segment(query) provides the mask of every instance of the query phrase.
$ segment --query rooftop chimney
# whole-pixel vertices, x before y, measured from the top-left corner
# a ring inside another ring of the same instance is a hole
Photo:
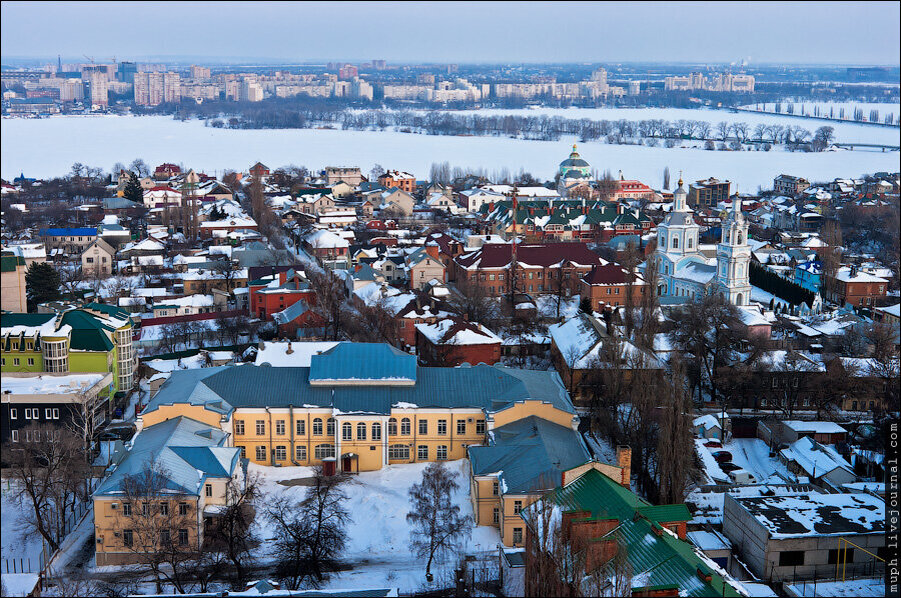
[[[626,488],[630,488],[631,476],[631,448],[627,445],[619,445],[616,450],[617,464],[622,470],[620,484]]]

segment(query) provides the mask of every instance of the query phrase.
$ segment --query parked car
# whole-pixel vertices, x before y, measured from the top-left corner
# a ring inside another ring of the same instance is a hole
[[[713,451],[712,455],[718,463],[723,463],[728,462],[732,460],[732,454],[728,451]]]
[[[719,464],[721,470],[726,473],[729,474],[734,471],[740,470],[740,467],[731,462],[725,462]]]
[[[709,441],[704,444],[705,447],[710,448],[722,449],[723,447],[721,443],[717,441]]]
[[[733,483],[738,484],[756,484],[756,479],[752,474],[746,470],[740,468],[735,470],[728,473]]]

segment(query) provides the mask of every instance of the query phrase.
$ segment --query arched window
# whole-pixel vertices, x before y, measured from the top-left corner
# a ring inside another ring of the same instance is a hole
[[[357,423],[357,440],[365,440],[367,436],[367,425],[363,422]]]
[[[397,435],[397,422],[396,418],[390,418],[388,422],[388,435],[390,436]]]
[[[335,436],[335,430],[336,422],[335,418],[329,418],[327,421],[327,434],[331,436]]]
[[[743,302],[743,298],[741,293],[738,293],[736,297],[736,304],[737,306],[741,306],[743,305],[742,300]]]
[[[410,449],[408,445],[397,444],[399,445],[390,445],[388,451],[388,460],[410,460]]]
[[[689,236],[687,239],[687,248],[690,249],[693,247],[693,237]]]
[[[725,241],[727,244],[731,242],[731,231],[727,231],[726,236],[726,241]]]
[[[410,435],[411,431],[411,426],[410,419],[405,417],[401,421],[401,435]]]
[[[314,418],[312,427],[314,435],[323,435],[323,423],[321,418]]]
[[[736,243],[737,245],[741,245],[742,243],[742,234],[739,232],[737,235],[737,239]]]
[[[678,238],[678,236],[674,236],[672,239],[672,248],[674,249],[678,249],[679,245]]]
[[[372,440],[381,440],[381,436],[382,430],[381,425],[378,421],[372,424]]]
[[[352,440],[352,425],[348,422],[342,423],[342,440],[348,441]]]

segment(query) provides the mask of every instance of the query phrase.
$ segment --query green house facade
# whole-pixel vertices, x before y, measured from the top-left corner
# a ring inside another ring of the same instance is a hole
[[[136,357],[132,341],[133,323],[127,311],[115,307],[94,303],[78,308],[50,314],[4,313],[0,317],[0,368],[2,372],[113,373],[113,392],[130,391],[136,382]]]

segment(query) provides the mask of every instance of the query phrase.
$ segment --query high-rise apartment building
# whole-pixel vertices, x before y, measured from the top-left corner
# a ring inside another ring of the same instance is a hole
[[[197,80],[209,79],[211,76],[211,72],[210,68],[201,66],[191,65],[190,70],[190,78]]]
[[[181,99],[180,83],[180,75],[176,73],[135,73],[134,82],[135,104],[154,106],[164,102],[177,102]]]

